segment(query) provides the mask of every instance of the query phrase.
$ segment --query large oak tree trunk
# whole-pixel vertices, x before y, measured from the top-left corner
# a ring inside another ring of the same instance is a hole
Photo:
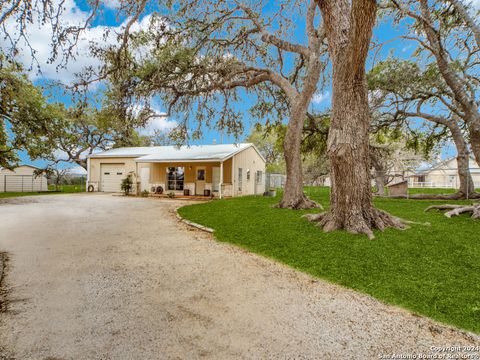
[[[333,91],[332,116],[328,144],[328,153],[330,158],[332,186],[331,190],[331,211],[315,216],[325,231],[344,229],[352,233],[367,234],[369,238],[374,238],[373,229],[383,230],[387,227],[403,228],[401,221],[385,212],[378,210],[373,206],[370,176],[369,142],[368,133],[371,120],[365,74],[365,63],[376,15],[376,2],[372,0],[353,0],[350,5],[349,0],[324,0],[318,2],[323,15],[329,46],[329,51],[333,66],[333,74],[332,85]]]
[[[471,198],[476,196],[475,192],[474,185],[469,168],[469,161],[470,155],[467,144],[458,126],[453,126],[450,130],[456,147],[457,153],[457,166],[460,183],[459,194],[461,198]]]
[[[377,188],[376,195],[381,196],[386,196],[385,177],[384,171],[381,169],[377,169],[376,167],[375,172],[375,184]]]
[[[478,122],[471,123],[473,122],[468,123],[469,134],[471,149],[477,163],[478,164],[480,165],[480,117],[479,115]]]
[[[302,104],[296,104],[292,109],[291,117],[287,127],[287,130],[284,142],[284,149],[286,165],[286,183],[282,199],[278,205],[279,208],[306,209],[321,207],[317,203],[309,199],[303,192],[303,178],[301,158],[301,143],[303,126],[306,116],[307,107]]]

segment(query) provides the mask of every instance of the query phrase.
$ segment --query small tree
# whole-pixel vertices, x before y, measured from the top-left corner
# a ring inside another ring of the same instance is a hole
[[[121,190],[125,192],[124,193],[127,197],[131,191],[133,187],[133,182],[132,175],[130,174],[128,174],[126,178],[122,179],[121,186]]]

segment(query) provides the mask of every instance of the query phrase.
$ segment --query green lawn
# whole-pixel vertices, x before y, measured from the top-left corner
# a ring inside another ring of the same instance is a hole
[[[408,191],[410,195],[415,194],[451,194],[456,192],[458,190],[449,188],[450,189],[434,188],[409,188]]]
[[[0,192],[0,198],[7,198],[24,196],[45,195],[55,194],[66,193],[85,192],[85,185],[60,185],[60,191],[55,191],[55,185],[49,185],[49,191],[37,192],[5,192],[7,193]]]
[[[65,193],[69,193],[84,192],[86,191],[85,184],[80,184],[82,185],[60,185],[60,192]],[[49,190],[54,191],[55,189],[55,185],[49,185]]]
[[[377,206],[405,219],[431,223],[431,226],[415,225],[404,231],[389,229],[383,233],[376,232],[376,239],[372,241],[365,236],[348,234],[342,231],[325,234],[313,224],[300,217],[307,212],[271,208],[279,199],[250,196],[187,206],[179,209],[180,216],[215,229],[215,235],[218,240],[235,244],[256,253],[272,258],[313,275],[371,295],[385,302],[401,306],[432,318],[480,334],[480,221],[471,220],[467,215],[448,219],[438,212],[425,213],[424,209],[434,201],[379,198],[375,200]],[[312,199],[328,206],[328,188],[309,188],[305,190]]]

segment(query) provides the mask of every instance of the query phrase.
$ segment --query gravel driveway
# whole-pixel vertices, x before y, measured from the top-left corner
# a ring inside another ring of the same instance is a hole
[[[8,251],[10,259],[7,279],[9,306],[7,313],[0,315],[0,349],[17,359],[310,359],[375,359],[381,354],[438,353],[430,347],[480,343],[479,337],[459,332],[394,307],[385,305],[369,297],[310,277],[269,260],[212,240],[210,235],[188,228],[174,217],[173,209],[186,203],[181,201],[132,198],[108,195],[75,194],[31,197],[0,203],[0,250]]]

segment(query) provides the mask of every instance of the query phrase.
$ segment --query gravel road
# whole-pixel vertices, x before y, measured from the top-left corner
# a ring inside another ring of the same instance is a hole
[[[480,338],[435,323],[401,309],[383,304],[367,296],[315,279],[284,266],[228,245],[213,241],[209,234],[190,229],[174,217],[173,209],[186,203],[178,200],[159,200],[96,194],[76,194],[31,197],[0,202],[0,249],[9,252],[9,270],[6,280],[9,302],[8,311],[0,316],[0,349],[4,349],[4,358],[27,359],[257,359],[377,359],[383,354],[440,354],[433,346],[480,344]]]

